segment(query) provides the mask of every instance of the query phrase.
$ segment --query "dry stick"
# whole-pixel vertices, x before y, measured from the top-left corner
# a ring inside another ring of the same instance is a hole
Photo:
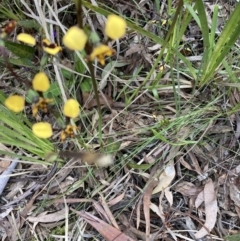
[[[50,180],[54,174],[56,170],[57,166],[57,162],[55,162],[53,167],[49,173],[44,181],[40,181],[40,183],[36,183],[28,190],[24,193],[20,195],[17,199],[11,201],[4,205],[0,207],[2,209],[6,209],[15,204],[19,202],[30,195],[33,194],[34,190],[35,192],[37,191],[46,184],[43,183],[50,181]]]
[[[33,194],[34,191],[36,191],[43,186],[45,185],[41,184],[36,184],[38,183],[35,184],[28,190],[24,193],[17,197],[17,199],[15,199],[2,206],[1,205],[1,209],[6,209],[13,205],[14,204],[18,203],[19,202],[30,195]]]
[[[45,175],[44,175],[39,179],[38,179],[31,177],[16,178],[14,179],[16,182],[21,181],[31,181],[35,182],[39,184],[44,184],[48,182],[54,175],[57,169],[57,162],[55,161],[53,166],[49,173]]]
[[[10,176],[14,170],[18,162],[18,159],[14,159],[7,169],[0,175],[0,195],[1,195],[3,191],[9,180]]]
[[[101,147],[102,145],[102,118],[101,107],[98,93],[98,89],[96,80],[94,72],[93,63],[92,61],[88,60],[88,66],[91,77],[91,81],[92,80],[95,97],[97,103],[99,118],[99,122],[98,126],[99,132],[99,136]],[[78,0],[76,1],[77,15],[77,19],[78,25],[80,29],[83,29],[82,16],[82,0]],[[88,40],[85,46],[85,50],[88,56],[92,51],[92,47]]]

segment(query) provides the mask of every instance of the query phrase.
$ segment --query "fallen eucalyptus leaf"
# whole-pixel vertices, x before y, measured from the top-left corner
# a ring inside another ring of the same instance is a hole
[[[152,193],[153,194],[160,192],[165,188],[168,187],[174,178],[176,173],[175,171],[174,164],[173,162],[170,162],[165,168],[163,172],[161,174],[158,180],[158,184],[154,189]]]
[[[209,179],[204,188],[204,197],[205,209],[206,219],[204,225],[195,235],[196,239],[198,239],[202,238],[206,235],[209,234],[214,227],[216,222],[217,216],[217,211],[218,209],[216,195],[214,189],[214,185],[211,179]]]

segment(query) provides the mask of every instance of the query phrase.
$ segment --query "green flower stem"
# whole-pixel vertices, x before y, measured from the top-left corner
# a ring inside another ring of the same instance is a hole
[[[77,0],[75,1],[77,12],[77,22],[80,29],[83,29],[82,16],[82,0]]]
[[[87,63],[91,77],[92,82],[95,96],[97,104],[99,117],[99,126],[98,124],[99,131],[99,135],[100,143],[102,146],[102,116],[100,102],[98,94],[98,90],[97,83],[94,72],[93,62],[89,60],[88,59],[88,63]],[[79,28],[83,29],[82,16],[82,0],[76,0],[77,16],[77,20]],[[85,46],[85,51],[87,54],[87,55],[91,54],[92,50],[92,46],[88,40]]]
[[[90,73],[93,86],[95,96],[97,104],[99,117],[99,122],[98,126],[99,130],[99,135],[100,143],[102,146],[102,118],[101,107],[99,98],[98,91],[97,83],[95,78],[94,69],[92,61],[89,61],[88,64],[89,71]]]

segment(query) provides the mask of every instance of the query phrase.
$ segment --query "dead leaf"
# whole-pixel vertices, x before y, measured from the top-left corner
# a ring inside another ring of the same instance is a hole
[[[109,223],[111,223],[110,219],[107,215],[104,209],[100,203],[95,201],[93,203],[94,208],[98,213],[101,217],[103,219],[104,219]]]
[[[193,230],[196,230],[196,227],[194,223],[191,218],[187,216],[186,218],[185,216],[185,222],[186,226],[189,231],[188,232],[191,237],[191,238],[195,239],[194,233]]]
[[[48,214],[41,216],[40,215],[37,217],[30,216],[26,219],[30,222],[40,222],[47,223],[56,222],[65,218],[66,214],[66,210],[64,209],[61,210],[54,213]]]
[[[174,178],[176,173],[175,171],[174,164],[173,162],[170,162],[165,168],[161,175],[160,176],[158,180],[158,184],[154,189],[152,193],[153,194],[157,193],[161,191],[165,188],[168,187]]]
[[[27,215],[31,209],[35,200],[38,195],[39,191],[37,190],[36,192],[32,197],[25,207],[21,212],[20,215],[22,219],[21,218],[20,228],[22,227],[26,219]]]
[[[111,224],[116,228],[120,230],[120,229],[116,221],[114,216],[111,211],[104,197],[101,193],[99,193],[100,195],[100,201],[103,207],[106,214],[110,220]]]
[[[164,214],[163,202],[164,194],[162,191],[159,196],[159,206],[160,214],[163,215],[159,217],[161,218],[163,223],[167,222],[166,221],[166,218]]]
[[[136,217],[137,215],[136,222],[136,227],[138,230],[140,223],[140,213],[141,215],[140,210],[142,202],[141,199],[137,202],[136,209]]]
[[[235,203],[234,204],[240,208],[240,198],[239,194],[240,192],[239,188],[235,185],[234,184],[230,184],[230,196],[231,200]]]
[[[0,222],[1,234],[2,240],[5,240],[4,236],[10,237],[9,238],[9,240],[13,240],[11,239],[12,237],[12,226],[9,221],[5,218],[3,219],[1,219]]]
[[[118,150],[119,151],[126,148],[126,147],[130,146],[133,141],[126,141],[122,142]]]
[[[56,175],[54,179],[51,183],[49,187],[49,193],[52,194],[53,194],[52,190],[55,191],[57,187],[58,188],[59,188],[59,184],[67,177],[72,170],[74,166],[74,165],[78,164],[78,160],[74,158],[69,158],[70,160],[66,162],[66,163],[60,170]]]
[[[168,201],[170,205],[171,207],[173,203],[173,197],[172,190],[171,192],[169,187],[168,187],[166,188],[165,188],[164,192],[165,196]]]
[[[133,239],[123,233],[119,230],[113,227],[95,216],[89,213],[85,212],[79,212],[72,209],[71,210],[78,214],[85,219],[85,221],[91,225],[93,227],[108,241],[134,241]]]
[[[155,51],[160,49],[161,47],[161,45],[160,44],[156,44],[147,48],[149,49],[147,50],[151,51]]]
[[[151,202],[150,207],[150,209],[158,215],[161,219],[164,224],[165,222],[165,216],[163,210],[162,204],[162,200],[164,195],[163,196],[163,192],[162,192],[159,197],[159,206],[158,206],[155,204]]]
[[[210,232],[213,228],[215,225],[217,217],[217,211],[218,209],[216,195],[214,189],[214,185],[211,179],[209,179],[204,188],[204,197],[205,209],[206,219],[204,225],[195,235],[196,238],[199,239],[210,233]]]
[[[9,214],[13,209],[13,207],[11,207],[9,208],[3,212],[1,213],[0,214],[0,222],[2,220],[9,215]]]
[[[97,106],[97,102],[96,98],[91,96],[90,93],[86,92],[83,92],[83,99],[84,105],[86,109],[90,109]],[[100,93],[98,97],[99,99],[100,105],[102,106],[106,106],[110,107],[112,106],[114,102],[112,98],[106,95],[101,94]]]
[[[201,187],[197,187],[192,183],[186,181],[182,181],[182,182],[177,184],[174,188],[175,191],[180,193],[184,196],[192,196],[197,195],[204,189]]]
[[[235,206],[235,209],[237,213],[239,218],[240,218],[240,208],[237,206]]]
[[[2,240],[10,240],[15,241],[19,240],[18,238],[17,231],[14,224],[17,224],[13,222],[12,223],[12,218],[10,214],[8,217],[0,220],[1,239]],[[8,239],[5,238],[8,237]]]
[[[12,212],[11,213],[8,217],[7,215],[8,222],[7,227],[11,226],[11,229],[6,232],[10,235],[8,240],[15,241],[19,240],[19,231],[20,217],[16,216],[16,218]]]
[[[150,209],[160,217],[161,217],[161,214],[158,206],[155,204],[151,202],[150,205]]]
[[[182,165],[189,170],[193,170],[189,163],[186,161],[185,161],[183,157],[180,157],[179,160]]]
[[[153,192],[154,188],[157,184],[157,181],[153,180],[148,184],[148,185],[144,193],[143,200],[143,208],[144,214],[146,225],[146,229],[145,234],[146,232],[146,239],[144,240],[149,241],[150,239],[150,215],[151,195]],[[153,174],[152,172],[151,174]],[[155,166],[156,168],[156,165]]]
[[[96,16],[99,23],[102,29],[104,29],[105,24],[107,19],[106,18],[106,17],[101,14],[97,13],[96,12]],[[98,6],[98,5],[97,1],[93,0],[91,0],[92,5],[94,6]],[[91,26],[92,24],[91,28],[92,27],[94,26],[92,22]],[[91,19],[92,18],[88,18],[88,19],[88,21],[90,21],[89,19]]]
[[[131,43],[128,49],[125,53],[125,58],[137,52],[141,52],[143,50],[144,46],[142,44],[138,44],[134,43],[132,45]]]
[[[123,192],[123,193],[114,198],[108,202],[108,204],[110,207],[118,203],[124,198],[125,194],[125,192]]]
[[[175,241],[177,241],[178,240],[175,233],[169,228],[167,227],[168,234],[169,233],[172,237]]]
[[[200,192],[197,197],[195,201],[195,207],[197,208],[203,203],[204,199],[204,190]]]
[[[11,162],[11,157],[10,157],[6,155],[5,155],[3,159],[1,160],[0,161],[0,173],[7,169],[7,168],[10,164]],[[13,151],[4,145],[5,144],[0,143],[0,150],[3,151],[7,152],[11,152]]]
[[[133,239],[136,240],[145,240],[145,233],[139,230],[132,224],[131,220],[127,214],[122,213],[118,215],[118,219],[121,223],[123,225],[124,231],[128,235]]]
[[[191,160],[193,165],[195,168],[196,169],[191,169],[195,171],[200,175],[203,173],[201,168],[196,157],[192,151],[188,151],[188,154]]]
[[[7,169],[11,162],[11,159],[7,157],[2,158],[6,160],[1,160],[0,163],[0,173],[1,173]]]

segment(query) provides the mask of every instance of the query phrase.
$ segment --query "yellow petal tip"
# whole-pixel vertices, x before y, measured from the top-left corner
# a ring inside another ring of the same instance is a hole
[[[51,137],[53,133],[51,124],[46,122],[41,122],[33,124],[32,129],[32,130],[34,134],[35,135],[40,138],[44,138],[45,139]]]
[[[5,106],[12,111],[17,113],[22,111],[24,109],[25,101],[23,97],[18,95],[11,95],[13,96],[9,96],[5,101]]]
[[[44,72],[40,72],[36,74],[33,79],[32,84],[33,89],[37,91],[43,92],[47,91],[50,87],[50,82],[48,77]]]
[[[114,40],[121,38],[125,35],[126,31],[126,27],[127,27],[126,21],[122,18],[116,15],[111,14],[110,16],[109,14],[105,27],[105,34],[110,38]]]
[[[35,46],[36,45],[36,41],[35,38],[28,34],[24,33],[21,33],[17,35],[17,40],[27,44],[31,46]]]
[[[79,115],[80,111],[80,106],[78,102],[74,99],[68,99],[64,105],[63,110],[63,114],[68,117],[71,118],[75,118]]]
[[[63,43],[68,49],[72,50],[76,50],[80,51],[83,50],[87,41],[87,36],[83,30],[75,26],[74,26],[70,28],[69,28],[65,35],[64,35],[63,39]]]

